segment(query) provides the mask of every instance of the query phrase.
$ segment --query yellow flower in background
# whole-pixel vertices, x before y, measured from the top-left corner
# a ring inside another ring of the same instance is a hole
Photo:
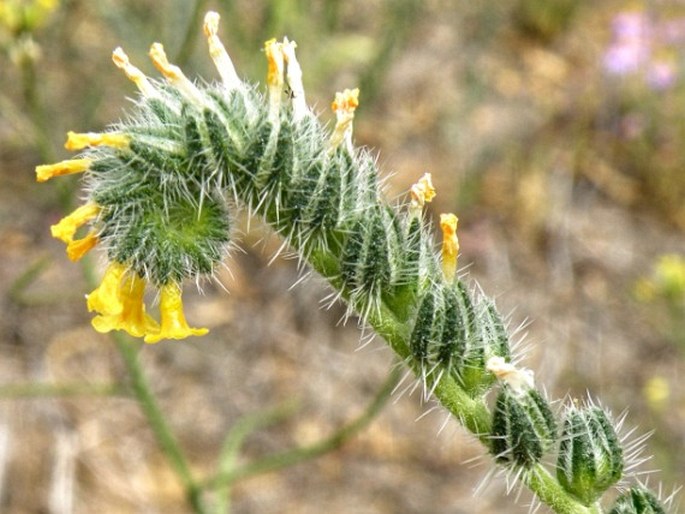
[[[673,303],[685,302],[685,257],[677,254],[666,254],[659,257],[654,267],[650,277],[643,277],[636,282],[634,289],[634,295],[639,301],[650,302],[658,298],[663,298]]]
[[[651,377],[645,384],[643,388],[643,393],[650,407],[656,410],[662,410],[667,404],[670,397],[670,388],[666,379],[661,376],[656,375]]]
[[[663,294],[672,299],[681,299],[685,298],[685,257],[675,254],[662,255],[655,268],[656,274],[656,282]]]
[[[2,26],[12,33],[25,32],[30,32],[43,25],[47,20],[51,14],[59,5],[59,0],[5,0],[0,2],[0,26]]]

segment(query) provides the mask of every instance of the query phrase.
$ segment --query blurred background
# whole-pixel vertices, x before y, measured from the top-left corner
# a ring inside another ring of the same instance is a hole
[[[151,42],[160,40],[189,77],[216,78],[201,31],[202,15],[210,8],[222,14],[220,34],[241,75],[262,83],[266,68],[261,48],[267,38],[286,35],[297,42],[309,103],[331,121],[328,106],[336,89],[361,87],[355,130],[356,143],[378,149],[390,200],[400,199],[419,176],[430,171],[438,193],[428,215],[454,211],[460,217],[461,265],[509,317],[512,329],[525,322],[526,363],[553,398],[597,396],[616,415],[630,409],[623,433],[637,426],[632,438],[653,430],[646,453],[654,457],[639,469],[661,471],[648,481],[668,493],[685,482],[685,58],[685,5],[679,1],[485,0],[467,2],[402,0],[168,0],[162,1],[0,0],[0,511],[10,513],[190,513],[181,484],[160,449],[135,400],[115,386],[128,378],[113,340],[92,330],[83,295],[90,290],[82,267],[67,261],[62,243],[51,238],[49,229],[81,195],[76,177],[35,184],[34,166],[69,158],[62,148],[67,130],[98,132],[130,110],[134,87],[111,63],[111,50],[120,44],[142,70],[155,74],[146,54]],[[280,242],[253,220],[241,247],[218,277],[228,292],[215,283],[205,283],[200,294],[187,287],[187,316],[192,324],[212,329],[207,337],[140,347],[140,360],[195,473],[212,473],[225,435],[240,418],[287,406],[278,421],[249,434],[237,458],[240,463],[321,439],[364,410],[395,362],[381,340],[360,346],[356,323],[340,324],[343,307],[317,308],[328,291],[316,278],[289,289],[299,276],[295,260],[279,259],[266,266]],[[483,481],[490,468],[481,448],[452,421],[417,396],[396,395],[369,427],[336,451],[277,473],[262,474],[238,483],[232,494],[232,512],[478,513],[529,512],[526,492],[515,505],[501,479]],[[247,220],[237,219],[238,232],[246,231]]]

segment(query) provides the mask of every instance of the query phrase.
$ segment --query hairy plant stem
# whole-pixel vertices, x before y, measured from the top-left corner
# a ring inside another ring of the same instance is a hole
[[[485,446],[490,449],[489,435],[491,423],[491,415],[483,399],[472,398],[460,387],[454,378],[444,374],[436,385],[429,380],[425,387],[434,387],[434,396],[451,414]],[[539,499],[558,514],[601,514],[602,510],[599,506],[587,507],[571,496],[542,465],[537,464],[522,474],[523,482]],[[377,309],[370,309],[367,321],[392,349],[411,369],[417,377],[421,378],[421,366],[411,355],[408,343],[410,334],[407,323],[402,323],[390,308],[382,302]],[[338,283],[338,261],[333,252],[313,251],[308,259],[309,264],[327,280],[336,289],[342,292],[342,296],[348,301],[352,301]]]

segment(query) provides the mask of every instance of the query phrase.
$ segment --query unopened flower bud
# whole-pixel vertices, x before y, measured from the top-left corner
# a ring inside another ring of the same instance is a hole
[[[604,410],[594,406],[583,408],[570,407],[564,422],[557,465],[557,477],[562,486],[586,505],[592,505],[607,489],[621,478],[624,466],[623,452],[610,418]]]
[[[498,462],[515,464],[524,467],[529,467],[540,461],[545,452],[549,450],[556,438],[556,422],[546,399],[536,389],[528,389],[524,392],[518,392],[505,383],[498,396],[495,407],[492,424],[492,443],[491,450]]]
[[[650,491],[643,487],[633,487],[618,498],[609,514],[666,514],[666,511],[656,496]]]

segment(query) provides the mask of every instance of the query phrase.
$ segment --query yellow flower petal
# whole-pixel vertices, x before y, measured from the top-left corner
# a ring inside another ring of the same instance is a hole
[[[91,320],[91,324],[96,331],[100,333],[107,333],[118,328],[118,317],[114,315],[100,315],[95,317]]]
[[[118,294],[122,304],[121,313],[96,316],[91,322],[96,331],[104,333],[114,330],[123,330],[135,337],[142,337],[159,333],[159,324],[146,313],[144,302],[145,281],[134,273],[129,273],[122,281],[118,290]]]
[[[136,274],[132,272],[129,277],[125,280],[120,289],[120,293],[123,300],[123,310],[120,316],[119,328],[125,331],[135,337],[144,337],[144,336],[158,333],[160,329],[159,324],[151,317],[146,312],[144,303],[145,281]]]
[[[76,240],[74,240],[68,243],[66,252],[69,259],[74,262],[79,260],[98,243],[98,237],[95,232],[92,231],[83,238]]]
[[[172,283],[162,287],[160,303],[161,325],[159,333],[155,334],[148,334],[144,339],[146,343],[156,343],[163,339],[183,339],[190,336],[199,336],[207,334],[209,329],[203,328],[195,328],[189,327],[184,315],[180,286]]]
[[[119,291],[126,268],[123,264],[113,262],[108,267],[103,278],[101,285],[87,296],[87,305],[89,312],[95,311],[104,315],[115,315],[120,314],[123,310],[123,303],[120,296]]]
[[[65,217],[56,224],[51,226],[51,232],[52,236],[66,243],[71,243],[78,228],[97,216],[100,211],[100,207],[93,203],[88,203],[76,209],[72,213]]]
[[[442,252],[442,269],[445,280],[449,283],[453,282],[456,274],[458,253],[459,253],[459,242],[456,234],[458,219],[454,214],[441,214],[440,225],[443,233]]]
[[[54,177],[83,172],[89,168],[92,159],[85,158],[62,161],[58,163],[49,165],[41,165],[36,167],[36,178],[38,182],[44,182]]]
[[[110,133],[76,133],[70,130],[67,135],[67,140],[65,144],[65,148],[71,151],[75,151],[94,146],[107,146],[115,148],[129,148],[130,137],[124,134]]]

